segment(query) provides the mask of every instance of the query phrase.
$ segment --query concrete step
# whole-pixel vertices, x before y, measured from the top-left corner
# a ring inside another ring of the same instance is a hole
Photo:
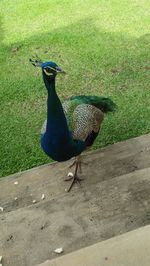
[[[43,193],[46,195],[47,200],[53,199],[61,195],[65,194],[65,188],[70,185],[62,180],[67,176],[67,172],[71,170],[67,168],[72,161],[70,160],[69,162],[48,164],[23,172],[18,173],[4,178],[0,178],[0,205],[4,208],[5,212],[32,205],[32,201],[35,200],[39,202]],[[92,152],[89,152],[83,155],[83,160],[88,164],[83,166],[83,172],[82,176],[86,179],[82,183],[82,187],[88,187],[94,184],[108,180],[121,175],[127,174],[136,170],[145,168],[150,166],[150,134],[149,134],[135,138],[109,146],[103,149]],[[71,195],[81,189],[78,186],[74,187],[70,195]],[[14,182],[18,182],[18,185],[14,185]],[[17,196],[18,200],[14,200]]]
[[[150,167],[145,169],[134,171],[132,173],[94,184],[88,187],[84,187],[81,189],[77,189],[75,194],[70,194],[66,193],[54,199],[42,201],[34,205],[18,209],[10,212],[2,213],[0,219],[0,250],[5,259],[5,266],[26,266],[35,265],[49,259],[56,257],[54,250],[59,247],[63,247],[64,253],[68,253],[95,243],[143,226],[150,223]]]
[[[79,250],[69,254],[62,256],[59,258],[43,263],[37,266],[78,266],[76,265],[83,266],[150,266],[150,252],[149,254],[150,246],[150,226],[146,226],[139,229],[133,231],[96,244]]]
[[[48,259],[52,259],[57,256],[53,251],[61,245],[64,249],[64,254],[96,243],[137,228],[149,224],[150,220],[150,167],[150,134],[144,136],[113,145],[101,150],[83,156],[84,161],[88,163],[84,168],[83,174],[84,180],[81,187],[75,186],[70,193],[65,193],[65,187],[69,185],[62,181],[68,171],[68,162],[60,164],[56,163],[40,167],[0,179],[0,205],[5,209],[0,214],[0,253],[4,258],[4,266],[32,266],[43,262]],[[46,197],[43,201],[40,196],[44,193]],[[33,199],[38,201],[34,204],[32,203]],[[17,186],[13,183],[17,181]]]

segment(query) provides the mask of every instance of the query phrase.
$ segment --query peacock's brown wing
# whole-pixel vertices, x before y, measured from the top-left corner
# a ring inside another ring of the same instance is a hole
[[[65,115],[66,115],[67,120],[69,129],[72,133],[73,139],[78,139],[83,141],[87,141],[88,146],[92,145],[92,144],[98,133],[100,129],[100,126],[103,120],[104,116],[103,112],[101,110],[94,106],[89,104],[80,104],[76,106],[66,101],[63,105]]]

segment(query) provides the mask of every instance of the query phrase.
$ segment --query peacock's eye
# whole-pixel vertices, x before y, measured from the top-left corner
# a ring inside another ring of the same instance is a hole
[[[47,67],[43,69],[46,75],[50,76],[54,75],[53,74],[50,68]]]
[[[47,68],[44,69],[49,73],[51,72],[51,69],[47,67]]]

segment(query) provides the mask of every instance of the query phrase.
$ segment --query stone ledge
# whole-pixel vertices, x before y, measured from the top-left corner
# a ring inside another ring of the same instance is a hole
[[[74,252],[60,257],[56,259],[48,261],[37,266],[150,266],[150,226],[146,226],[144,227],[125,234],[113,238],[93,245]]]

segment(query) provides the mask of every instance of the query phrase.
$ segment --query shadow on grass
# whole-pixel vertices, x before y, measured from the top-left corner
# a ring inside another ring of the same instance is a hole
[[[141,55],[145,56],[149,54],[149,47],[148,42],[150,39],[150,34],[144,35],[137,39],[123,33],[119,32],[107,32],[102,29],[95,26],[93,19],[84,19],[86,20],[81,20],[76,23],[69,26],[60,28],[53,31],[47,31],[46,33],[35,35],[33,33],[33,36],[23,41],[12,44],[9,46],[3,46],[3,48],[9,50],[9,54],[11,57],[12,47],[20,47],[20,51],[19,55],[22,56],[21,52],[26,53],[28,52],[30,58],[31,52],[39,53],[47,58],[52,57],[54,60],[59,58],[63,52],[66,56],[68,60],[72,61],[72,57],[76,61],[85,66],[88,60],[90,66],[86,66],[92,68],[92,64],[94,64],[93,69],[111,65],[117,64],[121,62],[124,63],[128,61],[128,63],[138,63]],[[4,36],[4,32],[2,30],[2,37]],[[142,62],[144,58],[141,59],[140,62]],[[68,56],[71,55],[71,58]]]
[[[21,86],[33,84],[35,82],[33,75],[36,69],[32,69],[28,61],[33,54],[38,54],[44,60],[53,60],[62,66],[69,74],[64,81],[68,83],[67,85],[63,83],[58,86],[58,90],[62,97],[69,96],[76,90],[76,94],[85,93],[98,93],[114,94],[114,92],[124,94],[134,82],[138,79],[142,80],[146,78],[148,68],[146,69],[148,63],[147,57],[149,53],[148,40],[150,35],[141,36],[139,39],[133,38],[120,32],[107,32],[95,26],[93,19],[85,19],[78,22],[67,27],[63,27],[58,29],[41,34],[35,35],[21,42],[14,43],[9,46],[3,46],[3,50],[6,51],[3,55],[3,61],[9,61],[9,64],[12,69],[12,75],[15,77],[13,84],[21,80],[22,82]],[[12,52],[12,48],[19,47],[19,51],[15,53]],[[24,73],[21,73],[20,68],[20,61],[24,69]],[[36,80],[41,80],[38,76]],[[63,93],[63,87],[65,88]],[[100,89],[96,89],[97,86]],[[70,87],[68,91],[68,86]]]

